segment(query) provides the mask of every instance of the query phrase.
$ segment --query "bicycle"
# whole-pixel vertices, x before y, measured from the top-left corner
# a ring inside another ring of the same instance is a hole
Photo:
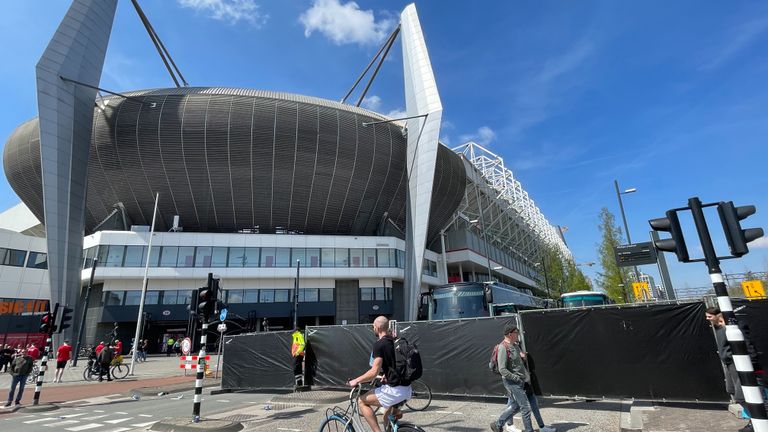
[[[122,356],[118,356],[111,363],[108,373],[118,380],[127,377],[129,371],[129,367],[122,363]],[[89,359],[88,365],[83,372],[83,377],[85,381],[91,381],[99,379],[100,375],[100,364],[94,359]]]
[[[411,381],[412,394],[411,398],[404,404],[410,409],[416,411],[424,411],[431,404],[432,396],[431,388],[427,384],[420,380]]]
[[[32,369],[28,375],[27,378],[27,384],[35,384],[40,373],[40,367],[36,364],[34,364]]]
[[[358,400],[362,389],[360,385],[356,385],[350,392],[349,399],[349,405],[346,410],[342,411],[341,407],[335,406],[326,410],[326,418],[320,426],[319,432],[365,432],[370,431],[365,421],[360,414],[358,404]],[[395,432],[425,432],[422,428],[409,423],[401,422],[393,418],[388,418],[388,430]],[[402,406],[402,403],[395,406]]]

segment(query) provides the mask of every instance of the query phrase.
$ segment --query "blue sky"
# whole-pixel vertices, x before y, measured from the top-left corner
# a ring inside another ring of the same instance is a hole
[[[648,239],[648,219],[662,216],[667,209],[684,205],[689,197],[700,196],[705,202],[725,200],[756,205],[759,212],[744,225],[768,227],[768,142],[768,55],[768,4],[763,2],[663,1],[636,2],[590,1],[578,2],[416,2],[444,106],[443,140],[452,147],[472,138],[501,156],[552,223],[569,227],[566,236],[577,262],[596,261],[597,213],[605,205],[619,216],[612,180],[639,191],[624,198],[633,241]],[[324,0],[280,2],[260,0],[142,0],[142,6],[190,84],[244,87],[299,93],[336,100],[341,98],[390,32],[406,2]],[[34,66],[69,4],[63,0],[4,3],[5,20],[0,32],[3,66],[0,70],[0,89],[7,100],[0,109],[0,136],[4,141],[18,124],[36,115]],[[114,91],[173,86],[128,0],[119,3],[101,86]],[[398,43],[370,91],[367,106],[386,114],[404,110],[401,51]],[[744,259],[723,263],[725,271],[768,270],[768,239],[763,238]],[[702,287],[709,283],[704,264],[669,265],[676,286]],[[3,176],[0,182],[0,209],[8,208],[19,201]],[[589,276],[598,269],[584,268]]]

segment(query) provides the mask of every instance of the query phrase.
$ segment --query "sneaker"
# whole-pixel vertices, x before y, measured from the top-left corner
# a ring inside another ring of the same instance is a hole
[[[490,427],[493,432],[502,432],[502,430],[499,426],[496,421],[492,421],[490,424]]]
[[[752,423],[750,422],[744,427],[740,429],[739,428],[739,432],[753,432],[754,430]]]
[[[505,424],[503,431],[506,432],[523,432],[523,431],[512,424]]]
[[[8,401],[4,406],[4,407],[8,407],[11,406],[11,401]]]
[[[21,405],[21,402],[20,401],[16,401],[15,404],[16,408],[17,407]]]

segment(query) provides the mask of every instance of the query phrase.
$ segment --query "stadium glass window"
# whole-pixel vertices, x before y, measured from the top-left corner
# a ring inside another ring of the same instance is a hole
[[[167,291],[162,291],[162,293],[161,304],[166,305],[173,305],[178,304],[178,291],[176,290],[165,290]]]
[[[321,263],[322,267],[335,267],[335,262],[334,249],[328,248],[322,248],[321,253],[322,251],[322,256]]]
[[[93,262],[96,257],[96,254],[98,250],[98,247],[91,247],[84,250],[83,258],[84,258],[83,266],[84,270],[86,268],[90,268],[93,266]]]
[[[322,302],[330,302],[334,301],[334,289],[332,288],[322,288],[324,289],[319,289],[319,301]]]
[[[362,267],[376,267],[376,249],[363,249],[363,256]]]
[[[401,250],[396,250],[397,263],[397,267],[403,269],[405,265],[405,252]]]
[[[260,289],[259,292],[259,303],[274,303],[275,299],[275,293],[273,289]]]
[[[309,288],[305,289],[299,289],[299,302],[318,302],[318,289],[314,288]]]
[[[24,250],[9,249],[5,249],[5,254],[4,258],[2,262],[5,265],[17,267],[23,267],[25,263],[27,252]]]
[[[122,305],[124,295],[124,291],[106,291],[103,295],[103,304],[106,306],[117,306]]]
[[[108,253],[105,265],[107,267],[121,267],[123,264],[125,246],[121,245],[109,245]]]
[[[292,291],[290,290],[275,290],[274,301],[277,302],[287,302],[291,301],[291,300],[290,296]]]
[[[195,247],[178,247],[178,254],[177,267],[193,267],[194,265],[195,251]]]
[[[321,261],[321,250],[318,248],[308,248],[305,250],[306,256],[306,261],[302,261],[302,267],[320,267]]]
[[[140,290],[129,290],[131,291],[126,291],[125,298],[125,305],[139,305],[140,302],[141,292]]]
[[[291,257],[290,261],[291,267],[296,267],[297,260],[301,260],[300,261],[302,267],[307,267],[306,256],[306,249],[302,248],[291,248]]]
[[[349,267],[349,249],[343,248],[335,248],[335,267]]]
[[[355,268],[362,267],[363,255],[363,249],[355,248],[349,249],[349,266]]]
[[[262,248],[261,253],[261,267],[276,267],[276,248]]]
[[[245,290],[228,290],[227,299],[227,303],[233,304],[242,303],[243,303],[244,291]]]
[[[160,267],[175,267],[177,262],[178,252],[178,247],[174,246],[163,246],[160,258]]]
[[[145,248],[142,246],[127,246],[125,250],[124,267],[144,267],[145,263],[143,261]]]
[[[291,267],[291,261],[290,248],[276,248],[275,257],[275,267]]]
[[[191,299],[192,291],[190,290],[179,290],[178,292],[178,296],[177,300],[178,304],[181,304],[188,305],[191,303]]]
[[[392,249],[377,249],[376,251],[377,255],[378,267],[386,268],[387,267],[394,267],[394,263],[391,254]]]
[[[245,303],[258,303],[259,301],[259,290],[255,289],[246,289],[243,291],[243,295],[242,302]]]
[[[31,251],[28,258],[27,265],[28,268],[47,269],[47,254],[40,252],[35,252]]]
[[[360,300],[363,301],[371,301],[375,300],[374,293],[374,288],[362,287],[360,289]]]
[[[145,298],[145,304],[148,305],[157,305],[159,301],[159,291],[147,291]]]
[[[98,266],[102,266],[102,267],[106,265],[106,263],[108,252],[108,245],[102,245],[97,247]]]
[[[212,257],[213,247],[197,247],[195,254],[195,267],[212,267]]]
[[[245,258],[244,263],[244,267],[259,267],[259,249],[261,248],[255,247],[244,248],[244,254]]]
[[[234,248],[229,248],[228,267],[245,267],[245,263],[246,257],[245,252],[245,248],[239,247],[232,247]]]
[[[228,260],[228,247],[213,247],[211,262],[210,267],[226,267]]]

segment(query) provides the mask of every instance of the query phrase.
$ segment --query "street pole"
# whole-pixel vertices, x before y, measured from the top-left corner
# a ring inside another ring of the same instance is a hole
[[[480,217],[480,227],[487,261],[488,281],[492,283],[492,272],[489,249],[488,241],[487,236],[485,229],[484,213],[477,184],[475,186],[476,198],[478,206]]]
[[[80,350],[82,345],[82,337],[84,330],[87,314],[88,305],[97,266],[98,258],[94,258],[91,270],[91,274],[82,306],[83,308],[81,319],[77,335],[75,352],[72,363],[72,367],[76,367]]]
[[[758,384],[752,361],[748,353],[746,338],[739,327],[725,283],[719,261],[708,229],[701,202],[698,197],[693,197],[688,201],[703,251],[705,262],[707,266],[721,312],[726,323],[726,338],[729,344],[745,400],[744,404],[750,417],[755,431],[762,432],[768,431],[768,417],[764,403],[762,390]]]
[[[294,329],[298,329],[298,310],[299,288],[300,266],[300,259],[296,260],[297,265],[295,285],[294,294],[294,316],[293,325]]]
[[[670,277],[668,268],[665,257],[663,253],[657,253],[657,264],[658,268],[666,294],[667,300],[676,300],[676,294]],[[660,240],[658,233],[659,232],[653,231],[649,232],[651,233],[652,242],[656,243],[655,242]]]
[[[135,334],[129,371],[129,375],[133,376],[137,354],[143,323],[143,315],[148,282],[148,272],[151,254],[152,242],[154,233],[157,211],[159,197],[159,193],[156,193],[150,234],[148,243],[144,274],[138,314]]]
[[[218,373],[220,365],[222,353],[224,329],[222,328],[220,332],[219,342],[217,352],[217,361],[215,374],[214,379],[218,379]],[[222,324],[224,324],[223,321]]]
[[[618,181],[614,179],[614,184],[616,193],[620,208],[622,218],[624,226],[628,244],[632,244],[630,232],[628,226],[627,220],[625,214],[623,203],[621,196],[622,193],[620,191]],[[634,273],[635,277],[635,282],[640,282],[639,276],[639,272],[637,266],[633,266]],[[628,299],[625,300],[628,301]]]

